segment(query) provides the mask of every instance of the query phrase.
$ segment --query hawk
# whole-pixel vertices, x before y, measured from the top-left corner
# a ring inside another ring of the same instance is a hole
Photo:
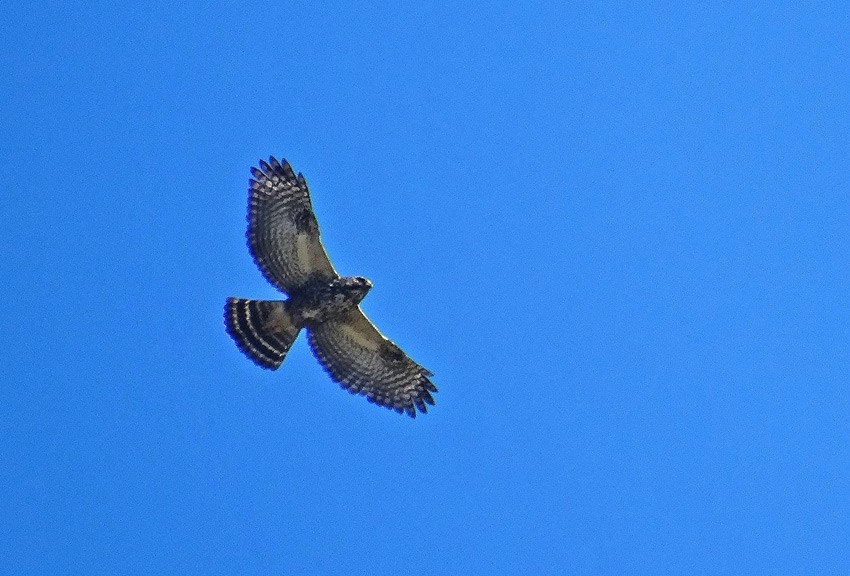
[[[321,241],[319,228],[311,203],[308,187],[302,174],[296,175],[288,162],[270,157],[268,162],[261,160],[258,167],[252,167],[249,189],[247,244],[256,264],[266,279],[287,296],[286,300],[259,300],[230,297],[225,303],[224,318],[226,330],[243,353],[261,367],[273,370],[278,369],[301,330],[306,329],[309,344],[315,356],[331,378],[352,393],[363,395],[371,402],[415,418],[417,411],[425,413],[437,389],[429,378],[433,374],[410,358],[394,343],[385,337],[364,314],[359,305],[373,285],[368,279],[361,277],[341,277],[333,267]]]

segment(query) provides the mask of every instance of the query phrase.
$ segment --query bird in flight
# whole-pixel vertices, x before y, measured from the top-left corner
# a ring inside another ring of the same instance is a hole
[[[282,300],[260,300],[229,297],[225,303],[224,318],[226,330],[243,353],[262,368],[278,369],[302,328],[306,330],[309,344],[315,356],[331,378],[352,393],[365,396],[369,401],[415,418],[417,411],[425,413],[437,389],[429,378],[434,375],[410,358],[394,343],[383,335],[365,315],[359,305],[372,287],[370,280],[359,276],[341,278],[332,265],[321,241],[319,227],[313,211],[307,184],[302,174],[296,175],[287,161],[280,162],[271,156],[268,162],[261,160],[258,167],[252,167],[249,189],[247,244],[256,264],[266,279],[289,298]]]

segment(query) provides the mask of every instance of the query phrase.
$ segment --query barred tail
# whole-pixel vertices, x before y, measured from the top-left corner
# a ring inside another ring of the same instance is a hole
[[[226,302],[224,316],[226,330],[243,353],[263,368],[272,369],[279,368],[301,329],[293,323],[282,301],[270,301],[243,299],[230,297]]]

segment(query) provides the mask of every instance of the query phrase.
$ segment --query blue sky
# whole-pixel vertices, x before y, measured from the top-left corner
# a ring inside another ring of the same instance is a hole
[[[108,2],[13,3],[0,23],[0,201],[4,318],[0,324],[0,574],[822,574],[850,572],[850,425],[847,242],[850,182],[850,10],[843,2],[641,3],[484,2],[437,5],[429,2],[143,3],[116,7]],[[363,307],[380,328],[433,373],[440,392],[431,412],[412,421],[349,395],[327,378],[301,337],[279,372],[262,371],[241,355],[222,329],[222,305],[227,296],[275,298],[247,253],[244,239],[248,168],[270,154],[286,158],[308,178],[326,246],[339,271],[374,282]]]

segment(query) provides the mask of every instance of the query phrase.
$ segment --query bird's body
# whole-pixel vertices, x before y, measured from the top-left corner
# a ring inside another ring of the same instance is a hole
[[[426,405],[434,403],[432,395],[437,389],[430,380],[431,372],[412,360],[396,345],[382,335],[363,313],[359,305],[373,285],[363,277],[341,277],[332,266],[321,242],[318,224],[313,212],[306,182],[300,173],[296,176],[287,161],[281,163],[272,157],[269,162],[261,161],[260,168],[252,168],[253,177],[249,182],[248,247],[258,266],[268,280],[289,297],[285,300],[270,301],[228,298],[225,307],[225,327],[239,348],[259,366],[277,370],[301,329],[306,329],[312,350],[331,378],[353,393],[365,395],[369,401],[415,417],[417,409],[426,413]]]
[[[318,323],[339,317],[357,307],[372,287],[371,282],[361,277],[345,277],[326,282],[317,282],[291,294],[287,303],[287,307],[295,322],[302,326],[307,326],[311,323]]]

